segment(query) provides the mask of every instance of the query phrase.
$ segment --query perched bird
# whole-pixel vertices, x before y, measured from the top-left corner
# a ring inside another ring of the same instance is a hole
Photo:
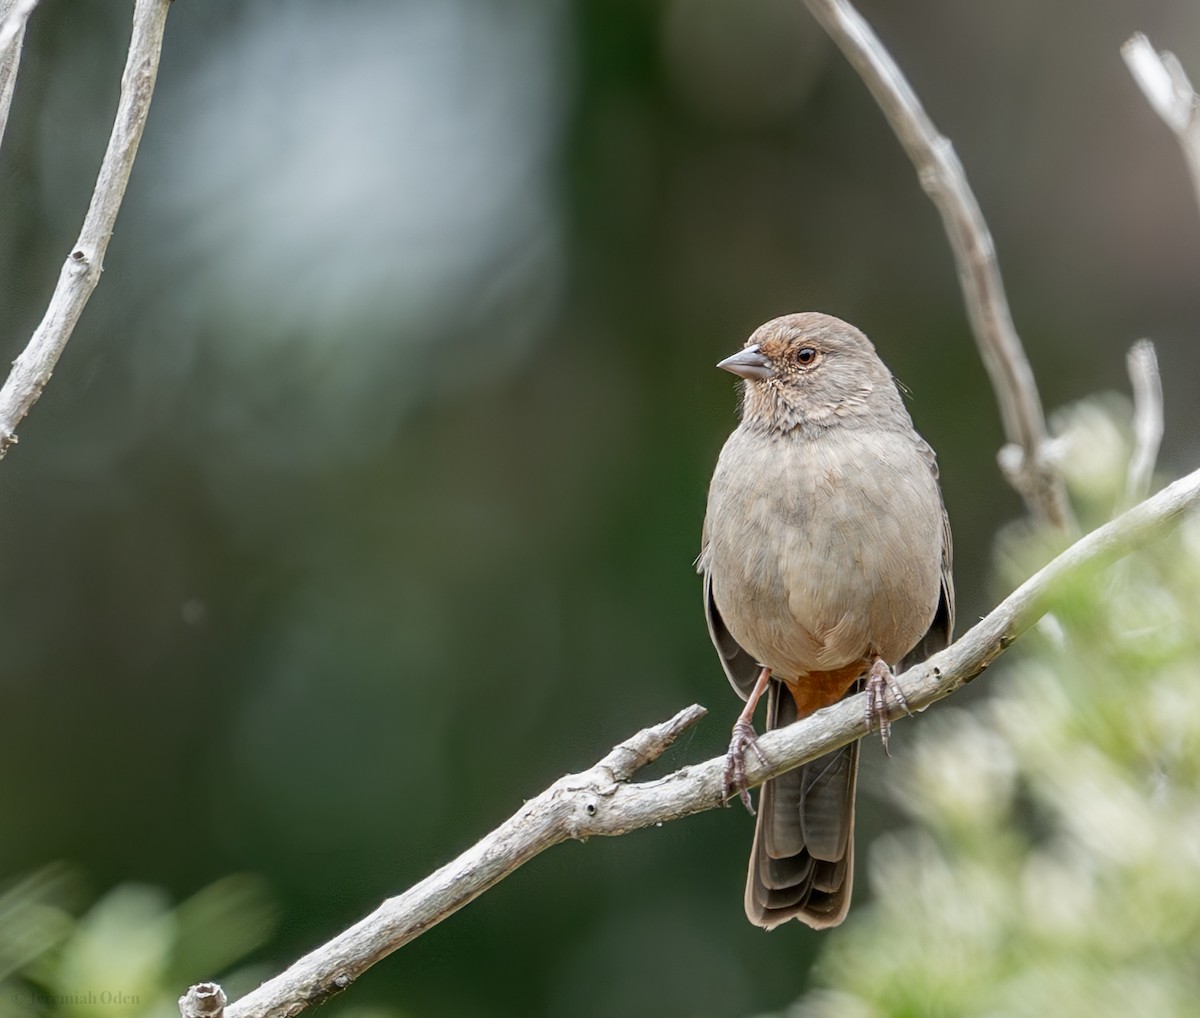
[[[935,454],[914,428],[895,381],[864,334],[844,321],[816,312],[774,318],[753,333],[742,350],[717,365],[745,379],[741,420],[720,453],[710,487],[698,569],[704,577],[704,603],[710,634],[730,683],[747,704],[734,728],[726,772],[726,795],[736,788],[749,808],[743,756],[757,749],[753,726],[754,707],[765,690],[768,698],[767,729],[785,726],[865,686],[869,691],[869,713],[887,739],[887,689],[894,689],[892,667],[914,664],[949,643],[954,613],[950,530],[939,487]],[[852,885],[854,808],[858,753],[856,742],[763,784],[744,904],[750,922],[770,929],[794,917],[818,930],[842,923],[849,906]]]

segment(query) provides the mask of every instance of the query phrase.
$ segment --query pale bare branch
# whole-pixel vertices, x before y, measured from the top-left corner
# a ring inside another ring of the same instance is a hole
[[[866,84],[915,167],[921,184],[940,214],[952,248],[971,326],[998,401],[1002,423],[1009,443],[999,460],[1002,470],[1035,515],[1069,532],[1076,528],[1063,481],[1055,467],[1042,406],[1033,373],[1013,323],[998,266],[993,239],[950,140],[940,134],[901,71],[869,25],[847,0],[805,0],[806,4]]]
[[[570,839],[620,835],[720,806],[725,764],[723,757],[684,767],[660,779],[639,783],[627,781],[639,768],[659,756],[676,737],[704,714],[703,708],[693,706],[662,725],[647,729],[619,746],[588,771],[561,778],[462,855],[403,894],[385,901],[376,911],[227,1008],[224,1018],[285,1018],[346,988],[367,968],[456,911],[547,848]],[[898,680],[910,708],[920,711],[976,677],[1042,615],[1055,591],[1084,571],[1103,567],[1165,535],[1188,513],[1200,508],[1200,471],[1195,471],[1074,544],[1018,588],[950,647],[902,674]],[[747,774],[753,786],[867,734],[865,694],[859,694],[786,727],[765,733],[759,741],[767,762],[747,757]]]
[[[21,55],[26,23],[33,10],[37,6],[38,0],[0,0],[0,144],[3,141]]]
[[[1164,412],[1161,379],[1155,348],[1151,340],[1143,339],[1134,344],[1127,355],[1127,366],[1134,402],[1133,426],[1134,436],[1134,448],[1128,465],[1126,491],[1126,505],[1132,505],[1145,498],[1149,491],[1164,431]]]
[[[169,0],[136,0],[131,39],[116,117],[87,214],[78,241],[65,262],[45,316],[24,351],[18,356],[0,394],[0,458],[16,440],[16,429],[46,385],[91,293],[95,289],[145,124],[156,78]]]
[[[614,829],[598,830],[597,825],[625,824],[629,831],[672,817],[646,813],[656,803],[651,799],[636,800],[621,810],[619,820],[609,803],[636,771],[656,759],[684,732],[705,715],[704,707],[691,706],[668,721],[642,731],[615,747],[606,757],[584,773],[562,777],[480,842],[403,894],[384,902],[376,911],[225,1010],[227,1018],[246,1018],[251,1015],[291,1015],[344,989],[366,969],[473,900],[542,851],[566,840],[601,833],[622,833]],[[707,807],[719,805],[719,788],[709,788]],[[674,815],[697,811],[692,807]]]
[[[1153,109],[1174,133],[1183,151],[1197,200],[1200,204],[1200,100],[1178,58],[1169,51],[1157,52],[1144,34],[1136,32],[1120,49],[1130,72]]]

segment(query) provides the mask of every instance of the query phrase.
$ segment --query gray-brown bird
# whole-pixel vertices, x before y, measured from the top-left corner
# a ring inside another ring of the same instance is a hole
[[[767,729],[782,727],[867,686],[871,714],[887,737],[886,696],[894,667],[914,664],[947,644],[953,627],[952,547],[933,450],[915,431],[896,384],[865,334],[842,320],[816,312],[777,317],[756,330],[741,350],[718,365],[745,379],[741,421],[721,451],[709,491],[698,569],[704,576],[704,603],[710,633],[730,683],[747,704],[734,728],[725,782],[745,800],[744,753],[757,750],[752,723],[755,705],[765,690],[768,697]],[[854,811],[858,753],[856,742],[762,785],[745,899],[749,921],[769,929],[795,917],[816,929],[836,926],[846,917],[852,888]]]

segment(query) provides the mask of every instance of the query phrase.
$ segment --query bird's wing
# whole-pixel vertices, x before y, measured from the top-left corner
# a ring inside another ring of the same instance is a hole
[[[938,607],[929,630],[913,650],[908,653],[901,663],[901,671],[919,663],[949,645],[953,633],[955,613],[955,598],[952,574],[953,556],[952,536],[948,514],[943,503],[941,507],[942,524],[941,590]],[[924,440],[919,440],[921,451],[936,479],[940,476],[935,453]]]
[[[733,688],[743,700],[747,700],[754,687],[761,667],[751,655],[740,646],[728,630],[718,610],[712,592],[711,572],[705,567],[703,588],[705,615],[711,639],[718,653],[723,668]]]

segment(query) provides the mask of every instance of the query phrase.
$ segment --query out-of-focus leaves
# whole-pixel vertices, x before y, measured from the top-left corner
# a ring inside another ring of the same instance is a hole
[[[22,879],[0,892],[0,981],[25,968],[66,938],[73,928],[74,919],[67,905],[78,892],[78,877],[71,868],[63,864],[53,864]]]
[[[63,1014],[75,1018],[97,1018],[101,1015],[131,1016],[143,1012],[146,1002],[156,997],[164,985],[176,928],[168,896],[161,889],[127,883],[111,890],[80,919],[72,937],[63,946],[58,966],[55,998]]]
[[[237,874],[214,882],[179,904],[175,911],[175,941],[171,974],[179,985],[187,986],[211,977],[203,974],[223,972],[268,941],[278,923],[278,907],[261,878],[245,874]]]
[[[269,973],[232,968],[268,939],[276,924],[276,907],[261,879],[235,874],[205,887],[174,908],[163,889],[127,883],[114,887],[77,917],[74,912],[80,898],[79,879],[72,870],[59,865],[33,874],[0,896],[0,1017],[13,1018],[170,1018],[178,1013],[176,998],[192,983],[215,978],[224,978],[231,993],[244,993]]]

